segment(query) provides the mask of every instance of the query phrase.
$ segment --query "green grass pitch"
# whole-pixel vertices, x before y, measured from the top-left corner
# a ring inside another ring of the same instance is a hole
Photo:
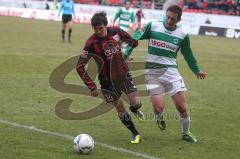
[[[54,22],[8,17],[0,17],[0,159],[7,159],[87,159],[131,159],[144,158],[125,152],[113,150],[101,145],[102,143],[112,146],[151,156],[167,159],[175,159],[180,158],[189,159],[193,158],[204,159],[214,158],[225,159],[237,159],[240,155],[240,124],[240,53],[239,40],[214,37],[198,36],[191,36],[191,46],[201,68],[209,74],[205,80],[198,80],[189,69],[183,59],[182,54],[178,56],[179,68],[188,88],[187,97],[188,106],[191,111],[192,123],[191,129],[198,140],[198,144],[189,144],[181,140],[180,127],[176,114],[176,110],[170,98],[166,96],[166,110],[168,127],[164,132],[160,131],[154,120],[149,119],[142,124],[133,119],[142,136],[142,142],[137,145],[130,145],[130,133],[126,130],[118,119],[114,109],[96,117],[86,120],[64,120],[56,115],[55,106],[61,100],[68,98],[73,100],[70,110],[77,113],[89,110],[97,106],[102,101],[84,95],[58,91],[50,86],[49,79],[52,72],[60,65],[71,58],[79,55],[86,40],[92,32],[90,25],[74,24],[72,42],[71,44],[61,42],[60,36],[61,22]],[[97,143],[93,152],[89,155],[80,156],[72,150],[73,142],[64,138],[2,123],[7,121],[59,133],[75,136],[80,133],[89,133]],[[147,41],[143,41],[133,52],[134,62],[145,62]],[[65,84],[83,85],[74,68],[65,79]],[[152,113],[152,107],[147,96],[142,96],[143,112],[148,115]],[[141,75],[143,71],[132,71],[134,76]],[[138,85],[139,89],[145,89],[144,85]],[[74,61],[71,66],[75,66]]]

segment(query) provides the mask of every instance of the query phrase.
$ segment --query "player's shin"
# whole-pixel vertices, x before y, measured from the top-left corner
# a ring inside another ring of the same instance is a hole
[[[62,29],[61,33],[62,37],[63,42],[65,38],[65,29]]]
[[[197,143],[197,139],[196,138],[190,131],[190,122],[191,122],[190,118],[187,114],[187,113],[183,114],[180,114],[181,118],[180,120],[181,124],[182,132],[183,133],[182,138],[184,140],[191,143]]]
[[[187,113],[181,113],[180,116],[181,129],[183,134],[187,134],[189,132],[190,128],[190,122],[191,122],[190,118]]]
[[[72,31],[71,27],[68,31],[68,41],[71,42],[71,37]]]
[[[131,116],[127,113],[129,112],[122,112],[124,113],[120,113],[118,114],[120,119],[125,126],[133,133],[131,134],[135,134],[136,135],[140,133],[136,130],[136,129],[132,121]]]

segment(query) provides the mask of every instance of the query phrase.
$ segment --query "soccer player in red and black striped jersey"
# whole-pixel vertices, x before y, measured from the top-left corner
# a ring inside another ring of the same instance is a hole
[[[84,82],[91,91],[91,94],[93,97],[98,96],[98,93],[96,85],[92,79],[89,76],[84,67],[91,58],[93,58],[97,64],[99,72],[98,78],[100,82],[102,92],[105,98],[107,103],[112,103],[115,107],[118,113],[118,115],[123,124],[132,132],[132,136],[131,143],[140,143],[140,136],[133,123],[130,116],[126,110],[122,101],[121,96],[122,91],[128,96],[130,103],[130,110],[139,120],[143,120],[143,113],[139,109],[141,105],[140,99],[138,95],[136,86],[130,73],[126,61],[124,60],[124,56],[121,52],[121,43],[126,42],[134,48],[138,45],[137,41],[131,38],[129,34],[118,27],[107,27],[108,22],[106,16],[106,12],[100,12],[93,15],[91,19],[91,24],[94,31],[94,34],[87,40],[77,65],[77,71],[79,75]]]

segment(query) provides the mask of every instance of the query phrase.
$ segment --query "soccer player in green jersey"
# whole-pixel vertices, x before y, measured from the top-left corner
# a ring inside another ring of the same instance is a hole
[[[129,31],[130,21],[132,24],[135,20],[135,16],[134,11],[133,11],[130,9],[131,3],[130,1],[125,1],[124,5],[126,6],[123,7],[118,9],[117,13],[115,14],[114,19],[113,26],[118,18],[119,20],[119,22],[120,28],[127,32]]]
[[[145,27],[143,32],[139,31],[133,34],[133,37],[138,40],[148,39],[148,51],[146,63],[145,68],[146,68],[145,75],[147,89],[157,118],[157,123],[160,129],[162,130],[166,129],[166,123],[164,120],[163,113],[165,105],[164,98],[164,94],[169,94],[174,102],[175,105],[180,114],[180,119],[182,131],[182,136],[183,140],[193,143],[197,143],[197,140],[191,132],[189,131],[190,127],[190,117],[188,113],[185,95],[186,88],[183,80],[177,69],[177,52],[180,50],[185,60],[192,71],[196,75],[198,79],[203,79],[206,77],[206,73],[200,70],[196,60],[193,55],[192,51],[190,47],[190,42],[188,34],[185,34],[176,24],[181,20],[182,10],[179,6],[175,5],[171,5],[166,11],[166,19],[163,21],[157,21],[148,23]],[[125,58],[129,57],[132,51],[132,48],[128,46],[125,53]]]

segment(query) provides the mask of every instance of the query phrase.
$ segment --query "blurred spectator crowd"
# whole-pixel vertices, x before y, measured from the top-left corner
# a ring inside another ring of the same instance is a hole
[[[240,0],[175,0],[175,2],[179,4],[178,5],[182,7],[185,12],[195,12],[202,13],[217,14],[232,15],[236,15],[240,16]],[[132,7],[136,8],[155,9],[163,9],[164,3],[169,0],[131,0],[132,4]],[[103,5],[117,6],[121,6],[123,5],[125,0],[75,0],[76,3],[86,4]],[[53,0],[47,0],[50,1],[55,1]],[[57,0],[60,1],[62,0]]]
[[[201,12],[215,14],[235,15],[236,15],[240,16],[240,0],[185,0],[184,5],[184,10],[190,12]]]

